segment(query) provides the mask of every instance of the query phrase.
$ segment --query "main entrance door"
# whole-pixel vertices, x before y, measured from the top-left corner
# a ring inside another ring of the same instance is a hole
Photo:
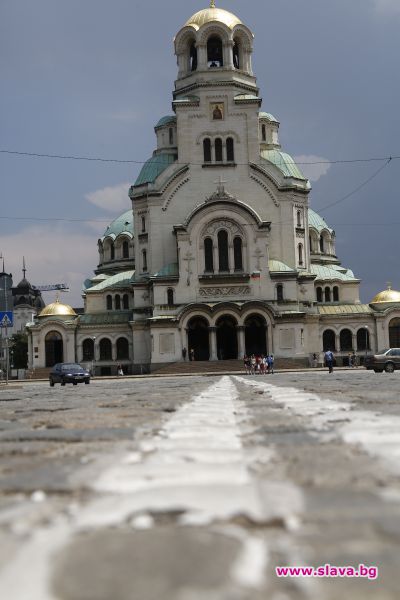
[[[63,362],[63,342],[62,337],[60,333],[55,331],[51,331],[46,335],[45,340],[45,349],[46,367],[51,367],[58,363]]]
[[[205,318],[198,316],[199,317],[194,317],[189,321],[187,330],[188,336],[188,353],[193,349],[194,353],[194,359],[204,361],[209,360],[209,336],[208,323]]]
[[[237,359],[238,357],[237,325],[236,319],[228,315],[224,315],[216,322],[217,330],[217,355],[219,360]]]
[[[267,354],[267,327],[265,319],[259,315],[250,315],[245,322],[245,339],[246,355],[263,355]]]

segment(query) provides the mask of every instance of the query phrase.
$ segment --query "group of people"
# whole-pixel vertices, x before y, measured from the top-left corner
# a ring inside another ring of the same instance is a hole
[[[274,374],[274,357],[272,354],[268,355],[257,355],[253,354],[249,356],[245,355],[243,360],[246,373],[251,375],[258,374]]]

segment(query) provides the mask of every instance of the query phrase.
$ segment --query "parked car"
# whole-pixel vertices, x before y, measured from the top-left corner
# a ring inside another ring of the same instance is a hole
[[[86,384],[90,384],[90,373],[79,364],[71,363],[56,363],[53,367],[49,375],[50,386],[54,386],[56,382],[59,383],[63,386],[67,383],[71,383],[75,385],[82,382]]]
[[[367,355],[365,361],[365,365],[368,370],[372,370],[372,369],[376,372],[381,372],[385,371],[391,374],[396,369],[400,369],[400,348],[389,348],[381,351],[376,354],[372,355]]]

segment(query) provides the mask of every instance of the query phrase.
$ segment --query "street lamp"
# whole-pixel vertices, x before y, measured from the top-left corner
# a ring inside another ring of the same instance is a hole
[[[364,366],[366,363],[367,356],[368,342],[369,328],[366,324],[364,327],[365,333],[365,357]]]
[[[92,375],[94,378],[95,372],[95,342],[96,338],[94,335],[92,338],[93,342],[93,346],[92,363]]]

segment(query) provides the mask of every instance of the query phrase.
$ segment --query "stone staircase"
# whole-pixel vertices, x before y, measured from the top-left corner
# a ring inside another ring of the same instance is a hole
[[[243,360],[220,360],[216,361],[182,361],[174,363],[170,363],[164,366],[159,366],[152,370],[152,374],[163,375],[180,375],[222,373],[244,373],[244,367]],[[303,369],[309,367],[308,359],[289,359],[281,358],[275,360],[274,370],[281,370]]]

